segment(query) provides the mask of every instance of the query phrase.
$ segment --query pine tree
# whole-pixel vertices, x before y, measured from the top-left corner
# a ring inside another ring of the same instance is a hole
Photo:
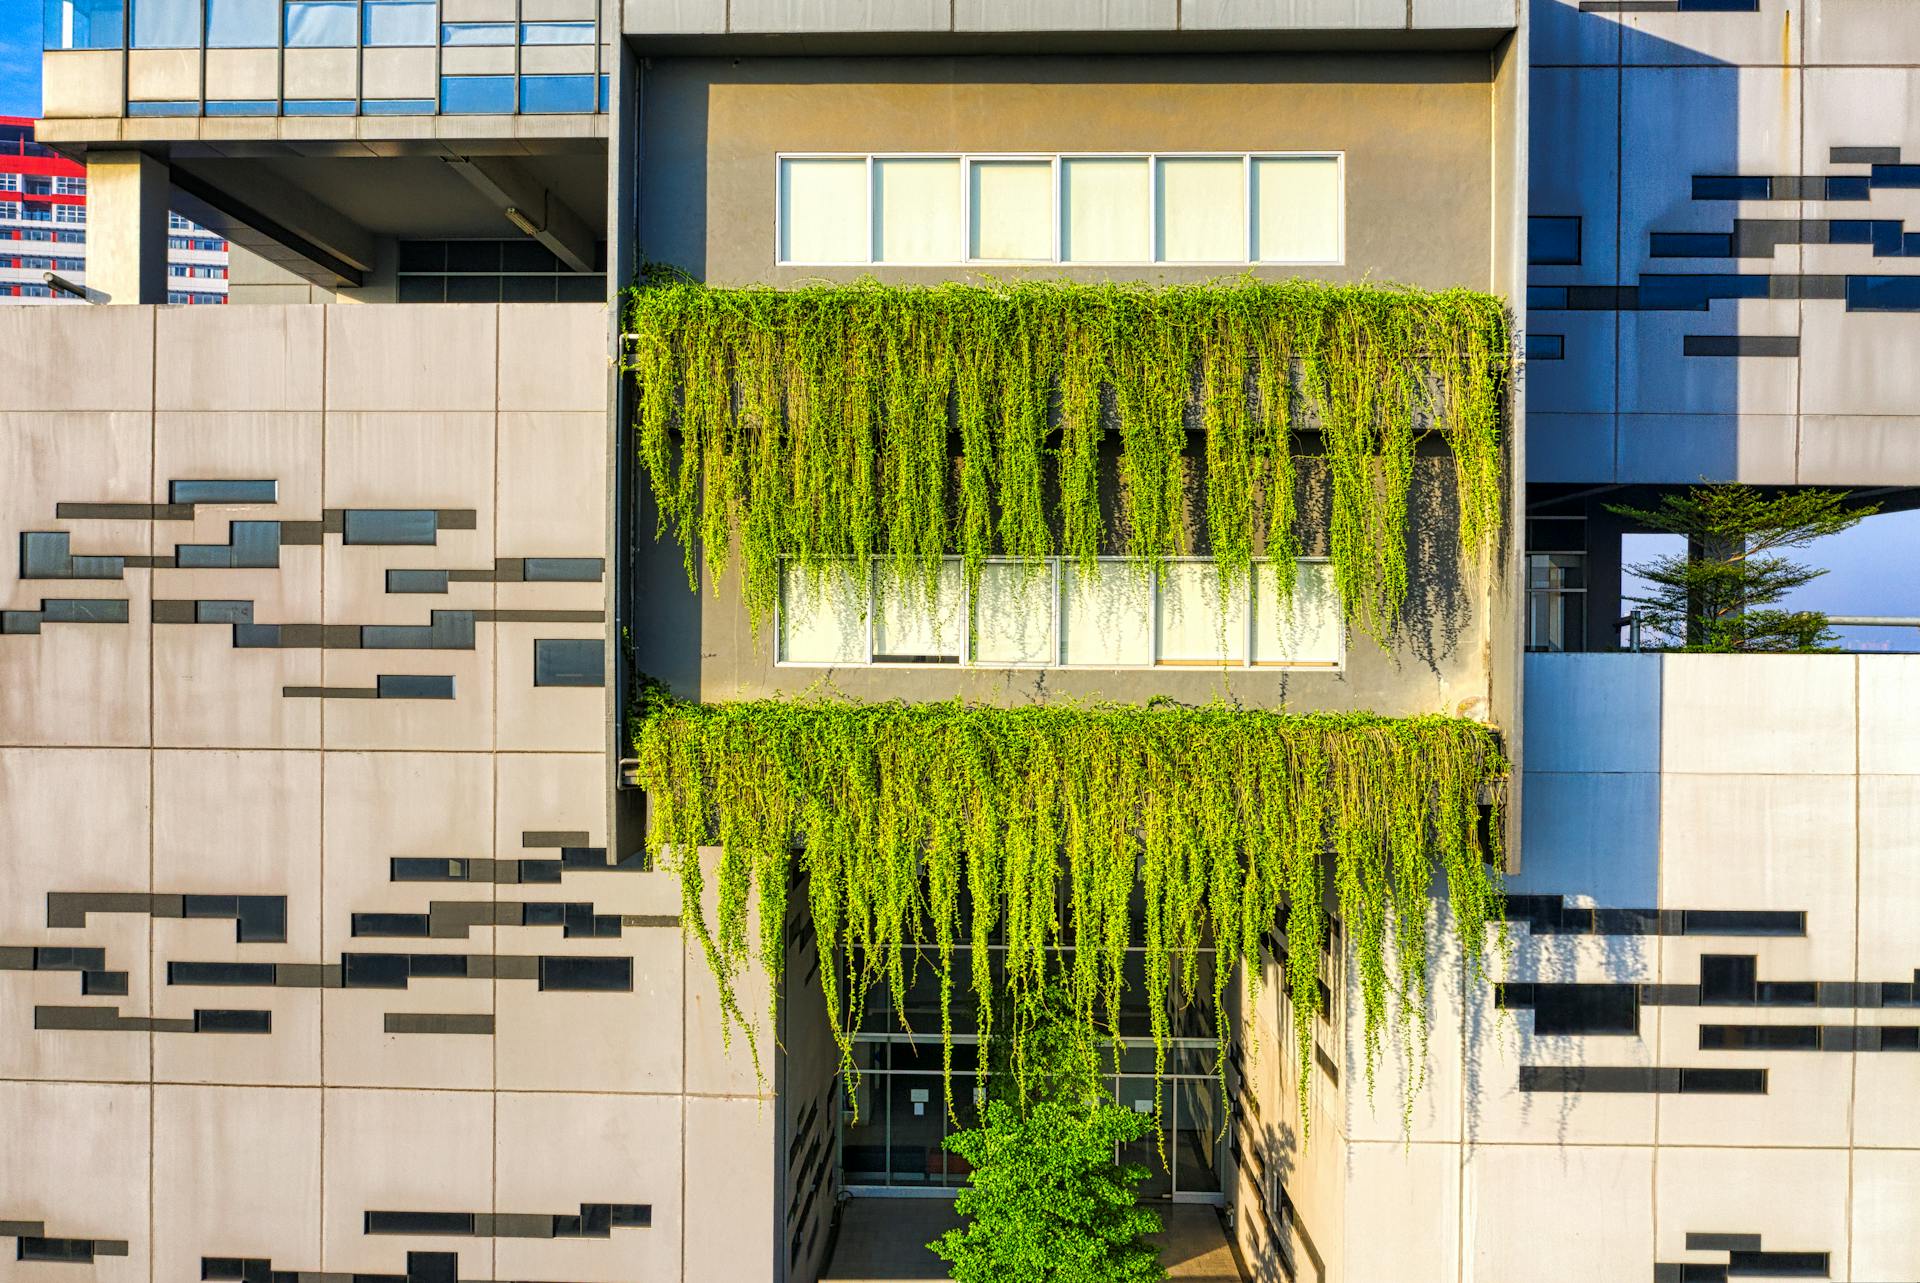
[[[1653,510],[1610,504],[1608,510],[1649,528],[1684,535],[1689,543],[1685,554],[1664,556],[1626,568],[1652,585],[1647,595],[1623,598],[1642,607],[1642,621],[1670,649],[1709,652],[1812,652],[1834,650],[1836,639],[1823,612],[1774,608],[1787,594],[1827,573],[1778,555],[1848,529],[1879,509],[1874,505],[1846,508],[1847,493],[1821,490],[1786,491],[1770,499],[1747,484],[1733,483],[1695,487],[1683,494],[1668,494]]]

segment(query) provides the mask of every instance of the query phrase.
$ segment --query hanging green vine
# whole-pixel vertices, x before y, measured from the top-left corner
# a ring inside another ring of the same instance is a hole
[[[1369,1081],[1390,1019],[1424,1038],[1428,895],[1437,869],[1445,875],[1453,927],[1477,973],[1490,927],[1503,919],[1496,850],[1483,845],[1480,805],[1498,800],[1506,766],[1492,729],[1463,719],[1342,714],[1292,715],[1231,707],[1032,706],[1010,709],[962,705],[771,700],[711,705],[664,703],[636,722],[637,780],[650,792],[650,849],[666,853],[682,880],[683,920],[714,972],[724,1013],[752,1033],[736,998],[734,980],[753,963],[780,977],[791,873],[804,870],[828,1016],[851,1082],[854,1044],[870,985],[884,980],[899,1011],[912,964],[931,961],[938,976],[945,1068],[950,1074],[955,944],[973,944],[969,985],[983,1037],[1000,1009],[1018,1049],[1052,982],[1062,983],[1087,1036],[1118,1037],[1126,949],[1142,944],[1157,1075],[1165,1070],[1170,998],[1212,1004],[1225,1065],[1225,988],[1241,963],[1257,997],[1262,936],[1281,925],[1303,1092],[1320,1001],[1316,970],[1326,930],[1323,864],[1354,951]],[[699,846],[719,843],[717,913],[708,917]],[[991,975],[988,942],[1004,943],[1004,977]],[[1217,950],[1211,986],[1200,982],[1200,950]],[[1144,921],[1130,922],[1135,887],[1144,894]],[[970,906],[970,940],[960,941],[962,901]]]
[[[1265,550],[1290,588],[1294,563],[1294,457],[1299,433],[1317,431],[1331,479],[1330,550],[1336,584],[1352,622],[1380,639],[1394,628],[1406,590],[1407,501],[1417,440],[1436,431],[1450,444],[1457,479],[1461,549],[1474,557],[1500,530],[1503,401],[1510,362],[1504,306],[1489,294],[1291,281],[1222,283],[1162,288],[1046,282],[900,287],[868,283],[787,289],[716,289],[677,279],[630,291],[627,306],[639,457],[658,505],[660,530],[681,540],[691,584],[702,560],[717,584],[738,536],[744,596],[756,622],[776,604],[783,561],[816,570],[832,560],[882,556],[931,582],[940,556],[958,553],[972,582],[989,554],[1031,560],[1058,553],[1088,562],[1102,550],[1101,451],[1111,428],[1117,437],[1124,552],[1152,564],[1187,549],[1188,431],[1201,432],[1207,540],[1229,585]]]

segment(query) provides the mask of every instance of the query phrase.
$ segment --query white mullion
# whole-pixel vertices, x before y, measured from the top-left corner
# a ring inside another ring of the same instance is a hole
[[[874,666],[874,646],[877,616],[879,605],[878,576],[878,559],[869,557],[867,566],[868,592],[865,635],[865,666]]]
[[[1148,201],[1149,244],[1147,248],[1146,261],[1150,264],[1162,264],[1160,235],[1162,216],[1160,194],[1160,154],[1150,151],[1146,156],[1149,182]]]
[[[1053,192],[1055,202],[1052,214],[1053,233],[1052,246],[1052,263],[1057,264],[1062,263],[1063,233],[1063,224],[1066,214],[1066,202],[1064,188],[1064,168],[1061,155],[1057,152],[1050,157]]]
[[[961,243],[959,250],[958,262],[964,265],[973,263],[971,192],[972,182],[973,156],[964,153],[959,156],[961,184],[961,212],[960,229]]]
[[[1256,213],[1254,197],[1253,158],[1252,153],[1244,153],[1242,157],[1243,167],[1243,206],[1244,220],[1243,251],[1246,262],[1250,265],[1255,264],[1255,219]]]
[[[865,185],[866,263],[871,266],[878,261],[875,239],[875,179],[876,169],[874,156],[870,153],[864,156],[866,180]]]
[[[1064,667],[1063,643],[1060,629],[1065,584],[1065,575],[1060,557],[1050,558],[1052,565],[1053,584],[1052,599],[1052,625],[1051,648],[1052,660],[1048,667]]]
[[[1243,622],[1244,641],[1242,667],[1250,668],[1254,666],[1253,653],[1258,591],[1258,560],[1250,564],[1246,586],[1246,603]]]

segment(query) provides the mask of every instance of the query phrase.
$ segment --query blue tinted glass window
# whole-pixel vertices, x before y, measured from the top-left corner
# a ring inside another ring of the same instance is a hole
[[[436,105],[433,99],[392,99],[388,100],[362,100],[361,113],[365,115],[391,116],[396,115],[431,115],[435,113]]]
[[[205,114],[209,116],[242,117],[247,116],[271,116],[278,113],[279,105],[278,100],[240,100],[208,101],[205,106]]]
[[[208,0],[208,24],[207,43],[210,48],[274,48],[279,44],[279,0]]]
[[[364,6],[364,44],[375,47],[430,46],[434,43],[435,5],[429,0],[369,0]]]
[[[527,113],[593,112],[596,108],[594,77],[581,75],[577,76],[531,76],[521,78],[521,111]]]
[[[446,23],[441,27],[441,44],[448,46],[487,45],[511,45],[513,41],[513,25],[506,23]]]
[[[346,0],[291,0],[286,7],[286,46],[290,48],[351,47],[356,43],[357,5]]]
[[[513,78],[509,76],[489,76],[465,77],[449,76],[442,79],[441,107],[443,112],[457,114],[494,113],[509,114],[514,111]]]
[[[353,99],[335,100],[289,100],[284,103],[283,114],[290,116],[350,116],[356,113],[356,103]]]
[[[593,44],[594,24],[590,22],[529,22],[522,24],[522,45],[538,45]]]
[[[201,104],[196,100],[175,101],[128,102],[128,116],[178,117],[183,116],[193,116],[199,114]]]
[[[120,0],[46,0],[44,8],[44,46],[48,49],[84,49],[119,48],[122,44],[123,5]]]
[[[1581,219],[1577,217],[1553,216],[1533,216],[1528,219],[1529,233],[1528,263],[1538,265],[1578,265],[1581,260]]]
[[[137,48],[186,48],[199,46],[201,13],[198,0],[136,0],[133,12],[133,45]]]

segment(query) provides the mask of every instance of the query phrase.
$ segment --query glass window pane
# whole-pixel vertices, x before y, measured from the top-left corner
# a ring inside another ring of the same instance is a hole
[[[264,100],[210,100],[204,105],[207,116],[271,116],[279,113],[279,100]]]
[[[1221,1192],[1218,1159],[1220,1132],[1220,1100],[1215,1079],[1183,1079],[1177,1086],[1178,1114],[1173,1160],[1175,1189],[1181,1194]]]
[[[357,38],[357,6],[344,0],[293,0],[286,7],[286,46],[290,48],[321,47],[352,47]]]
[[[1153,645],[1153,614],[1151,578],[1138,567],[1126,562],[1102,561],[1090,576],[1071,563],[1062,566],[1061,632],[1065,665],[1126,666],[1151,664]]]
[[[201,14],[199,0],[136,0],[134,7],[133,44],[135,48],[186,48],[199,46]]]
[[[207,43],[210,48],[273,48],[279,45],[279,0],[208,0],[208,20]]]
[[[1342,660],[1345,629],[1330,565],[1323,562],[1300,562],[1291,601],[1280,600],[1278,578],[1270,563],[1257,563],[1254,570],[1253,662],[1257,664],[1303,664],[1336,665]]]
[[[1162,569],[1157,606],[1159,637],[1159,662],[1170,664],[1240,664],[1246,653],[1246,582],[1234,586],[1223,605],[1217,564],[1211,561],[1171,562]]]
[[[1148,163],[1143,159],[1072,159],[1063,161],[1063,220],[1062,259],[1066,261],[1125,263],[1149,261],[1150,253],[1151,214]]]
[[[367,115],[432,115],[436,109],[434,100],[429,99],[406,99],[362,100],[361,113]]]
[[[514,111],[514,79],[510,76],[449,76],[442,78],[442,111],[453,114],[472,114],[487,113],[510,114]]]
[[[780,165],[780,231],[779,258],[786,262],[817,263],[854,263],[867,261],[869,250],[867,219],[866,162],[860,157],[825,159],[784,159]]]
[[[435,5],[430,2],[423,3],[418,0],[367,0],[364,9],[364,41],[366,45],[376,47],[430,46],[434,44],[436,18]]]
[[[783,569],[779,628],[781,661],[791,663],[862,663],[867,655],[867,575],[863,569],[850,565],[813,574],[796,565]]]
[[[1159,1156],[1164,1152],[1171,1157],[1175,1152],[1173,1082],[1161,1082],[1159,1089],[1161,1116],[1161,1135],[1157,1140],[1151,1128],[1141,1139],[1119,1146],[1119,1161],[1147,1167],[1149,1175],[1137,1186],[1141,1200],[1170,1201],[1173,1193],[1172,1177]],[[1124,1076],[1118,1079],[1117,1095],[1119,1104],[1141,1114],[1152,1115],[1155,1109],[1155,1086],[1153,1078]]]
[[[494,45],[511,45],[514,41],[512,25],[507,23],[446,23],[441,27],[441,44],[447,46]]]
[[[1176,158],[1159,160],[1156,180],[1160,222],[1157,258],[1173,262],[1238,262],[1246,260],[1246,177],[1244,161],[1237,157],[1221,158]]]
[[[594,24],[590,22],[528,22],[522,24],[522,44],[531,45],[588,44],[593,43]]]
[[[588,75],[544,76],[525,76],[521,78],[521,111],[532,114],[577,112],[584,113],[593,112],[595,105],[594,77]]]
[[[994,261],[1053,260],[1053,165],[1043,161],[978,161],[971,164],[969,241],[971,258]]]
[[[975,600],[974,662],[984,664],[1029,665],[1057,662],[1052,635],[1052,619],[1055,596],[1054,572],[1051,564],[1035,568],[1014,563],[990,562],[983,566]]]
[[[863,1072],[855,1084],[849,1084],[852,1100],[847,1099],[847,1088],[836,1091],[841,1112],[841,1157],[844,1183],[852,1185],[884,1186],[887,1181],[886,1112],[887,1100],[885,1091],[888,1075]]]
[[[932,602],[928,600],[926,585],[917,572],[910,572],[903,578],[887,565],[876,567],[876,610],[874,622],[873,660],[877,663],[958,663],[963,632],[964,600],[961,565],[955,561],[942,564]]]
[[[356,102],[352,99],[329,99],[325,100],[289,100],[284,103],[283,114],[290,116],[350,116],[356,113]]]
[[[82,49],[121,48],[123,9],[120,0],[45,0],[43,46],[48,49]]]
[[[941,1185],[945,1176],[941,1140],[945,1132],[946,1100],[940,1074],[895,1073],[884,1076],[889,1103],[890,1121],[889,1152],[893,1186]]]
[[[958,159],[877,159],[874,164],[874,260],[901,263],[949,263],[961,258],[960,218],[961,214],[960,163]]]
[[[1335,262],[1340,259],[1342,216],[1340,163],[1337,157],[1267,157],[1253,159],[1254,224],[1256,233],[1255,258],[1262,262]]]

